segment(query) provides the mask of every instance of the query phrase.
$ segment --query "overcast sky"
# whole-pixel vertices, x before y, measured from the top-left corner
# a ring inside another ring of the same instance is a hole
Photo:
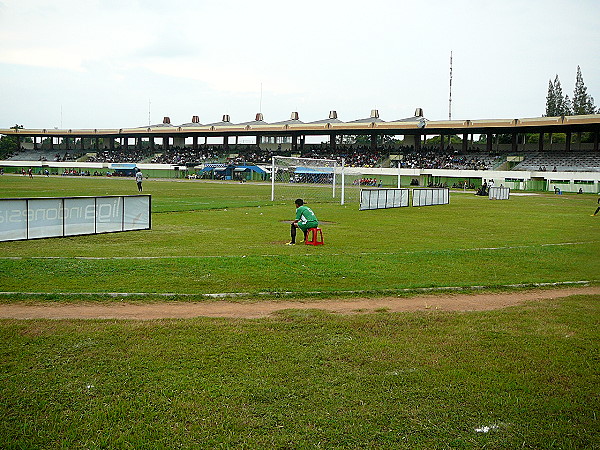
[[[253,120],[256,112],[262,112],[267,123],[288,120],[292,111],[298,111],[301,121],[308,122],[326,118],[330,110],[336,110],[341,121],[366,118],[376,108],[386,122],[412,116],[418,106],[429,120],[448,120],[450,52],[453,56],[452,119],[473,119],[538,117],[544,113],[548,82],[558,74],[565,94],[572,96],[578,64],[589,92],[600,105],[600,0],[500,0],[439,0],[417,1],[389,0],[304,0],[300,1],[272,0],[138,0],[0,0],[0,129],[22,123],[26,128],[121,128],[160,123],[168,115],[174,125],[190,122],[194,114],[205,124],[219,121],[227,113],[234,124]]]

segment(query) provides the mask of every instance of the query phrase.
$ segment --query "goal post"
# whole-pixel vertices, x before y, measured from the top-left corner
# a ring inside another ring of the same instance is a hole
[[[277,156],[272,156],[271,171],[271,201],[283,200],[287,202],[296,198],[301,198],[306,201],[321,203],[338,203],[342,205],[353,203],[360,204],[361,188],[400,188],[400,174],[389,173],[383,174],[378,169],[352,166],[346,166],[344,158],[340,160]]]
[[[330,159],[319,159],[295,157],[273,156],[271,170],[271,201],[280,200],[289,200],[295,198],[301,198],[309,202],[343,202],[343,195],[336,189],[337,179],[343,174],[337,161]]]

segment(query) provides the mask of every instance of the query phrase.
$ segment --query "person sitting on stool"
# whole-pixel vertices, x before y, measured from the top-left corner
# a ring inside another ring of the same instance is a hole
[[[296,217],[291,226],[291,241],[286,245],[294,245],[296,238],[296,232],[299,227],[304,232],[304,239],[306,242],[308,231],[309,229],[318,227],[318,221],[313,211],[309,207],[305,206],[302,199],[295,199],[296,213]]]

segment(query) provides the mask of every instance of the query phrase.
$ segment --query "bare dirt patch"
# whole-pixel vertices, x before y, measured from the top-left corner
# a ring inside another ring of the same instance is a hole
[[[548,290],[532,290],[509,293],[492,293],[419,296],[406,298],[400,297],[359,298],[311,301],[277,301],[235,302],[231,301],[201,302],[129,303],[33,304],[23,304],[17,303],[0,305],[0,318],[21,319],[124,319],[147,320],[170,318],[215,317],[232,318],[259,318],[268,317],[280,311],[288,309],[317,309],[340,314],[352,314],[367,313],[383,310],[391,312],[439,310],[446,311],[478,311],[498,309],[519,304],[523,302],[567,297],[573,295],[600,295],[600,286],[589,286]]]

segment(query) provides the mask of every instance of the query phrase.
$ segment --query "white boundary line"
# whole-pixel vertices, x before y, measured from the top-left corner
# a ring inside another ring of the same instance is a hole
[[[600,280],[583,280],[579,281],[549,282],[542,283],[514,284],[486,286],[481,285],[473,286],[459,286],[389,289],[385,289],[373,291],[367,290],[320,291],[299,292],[289,291],[272,291],[253,293],[243,292],[188,294],[190,293],[174,293],[116,292],[0,292],[0,296],[9,295],[18,295],[41,296],[45,295],[68,296],[84,296],[95,297],[100,296],[121,297],[136,296],[159,297],[189,297],[222,298],[251,297],[268,296],[287,297],[301,294],[305,296],[329,294],[336,297],[340,295],[352,295],[361,294],[366,295],[376,293],[376,295],[390,295],[403,293],[407,294],[414,293],[436,293],[478,291],[489,289],[507,288],[516,289],[526,289],[574,286],[587,286],[600,282]]]
[[[46,260],[58,259],[97,260],[150,260],[173,259],[196,259],[229,258],[266,257],[272,257],[293,256],[285,254],[260,254],[258,255],[191,255],[171,256],[167,255],[163,256],[116,256],[98,257],[76,256],[0,256],[0,260],[33,260],[37,259]],[[526,245],[472,248],[423,250],[388,252],[370,252],[348,253],[328,253],[327,256],[375,255],[412,254],[427,253],[440,253],[489,251],[534,248],[558,246],[564,246],[585,245],[600,242],[600,241],[586,241],[584,242],[575,242],[553,243],[534,245]],[[314,253],[308,253],[303,255],[293,255],[294,257],[303,256],[315,257]]]

